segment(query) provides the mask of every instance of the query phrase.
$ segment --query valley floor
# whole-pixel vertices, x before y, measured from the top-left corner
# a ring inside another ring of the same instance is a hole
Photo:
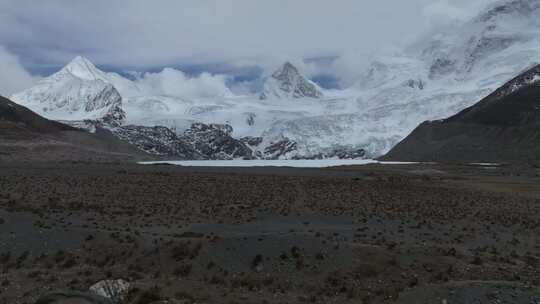
[[[316,169],[286,168],[217,168],[156,165],[68,163],[60,164],[0,163],[0,303],[32,303],[42,294],[66,288],[84,290],[97,281],[107,278],[123,278],[135,287],[126,303],[147,303],[160,299],[177,299],[176,303],[524,303],[540,303],[540,171],[530,167],[433,165],[371,165]]]

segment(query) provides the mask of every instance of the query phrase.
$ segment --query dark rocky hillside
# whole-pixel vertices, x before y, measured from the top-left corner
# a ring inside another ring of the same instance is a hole
[[[100,129],[96,133],[92,134],[61,123],[46,119],[28,109],[0,96],[0,162],[38,161],[42,162],[73,161],[96,161],[103,162],[122,161],[145,160],[148,156],[130,144],[120,141],[108,131]]]
[[[476,104],[447,119],[439,121],[424,122],[386,155],[382,157],[383,160],[412,161],[465,162],[495,162],[540,163],[540,64],[513,79],[487,97]]]
[[[15,103],[5,98],[0,96],[0,138],[8,138],[26,137],[30,136],[34,133],[42,134],[45,133],[56,133],[62,131],[75,130],[74,128],[60,123],[48,120],[36,114],[30,110]]]

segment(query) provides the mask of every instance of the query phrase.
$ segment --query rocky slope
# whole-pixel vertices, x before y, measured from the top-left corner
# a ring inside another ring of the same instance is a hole
[[[88,133],[67,125],[46,119],[28,109],[0,96],[0,162],[12,162],[29,161],[46,162],[69,161],[104,161],[108,162],[115,161],[127,161],[147,159],[145,154],[141,152],[131,145],[119,140],[108,131],[100,128],[95,129],[93,134]]]
[[[187,130],[182,135],[166,127],[159,126],[121,125],[113,126],[98,120],[85,120],[83,121],[65,121],[65,123],[75,128],[87,131],[91,133],[95,133],[100,130],[110,132],[115,137],[136,147],[140,150],[150,155],[160,158],[169,158],[184,160],[221,160],[244,159],[252,159],[263,156],[259,154],[256,155],[253,148],[250,144],[254,144],[261,143],[255,139],[236,139],[231,136],[232,130],[232,126],[226,125],[195,123]]]
[[[111,128],[110,130],[116,137],[133,145],[146,153],[160,157],[173,157],[176,159],[188,159],[193,160],[202,159],[206,159],[206,156],[195,150],[191,144],[178,137],[174,132],[167,128],[158,126],[152,127],[148,127],[132,125],[126,125],[128,126],[123,126]]]
[[[66,125],[46,119],[36,114],[28,109],[17,104],[5,98],[0,96],[0,138],[14,138],[25,137],[40,134],[51,134],[58,133],[62,131],[74,130],[74,129]]]
[[[386,160],[415,161],[459,162],[540,162],[540,64],[513,79],[475,105],[460,112],[458,114],[444,120],[424,122],[405,139],[382,158]]]
[[[190,144],[195,150],[209,159],[222,160],[228,160],[241,158],[244,159],[254,159],[253,151],[243,142],[232,137],[233,128],[228,125],[220,125],[212,124],[208,125],[200,123],[194,123],[190,129],[186,130],[182,138],[186,142]]]
[[[195,123],[181,135],[179,135],[168,128],[158,126],[150,127],[131,125],[109,128],[112,133],[120,139],[133,144],[143,151],[152,155],[174,157],[178,159],[199,160],[205,159],[216,160],[249,159],[254,158],[253,151],[243,142],[234,138],[230,135],[232,128],[228,125],[220,125]]]

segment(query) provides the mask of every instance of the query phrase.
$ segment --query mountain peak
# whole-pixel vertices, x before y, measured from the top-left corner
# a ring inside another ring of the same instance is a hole
[[[66,72],[71,74],[79,78],[86,80],[95,80],[99,79],[101,80],[106,79],[104,73],[95,66],[90,60],[85,57],[81,56],[76,56],[73,60],[68,63],[60,72]]]
[[[109,122],[113,120],[120,122],[125,118],[122,108],[122,97],[107,74],[95,67],[93,63],[81,56],[77,56],[59,71],[48,77],[42,79],[33,87],[12,96],[13,100],[19,104],[28,106],[39,114],[51,119],[64,120],[101,120]]]
[[[276,78],[277,78],[282,75],[300,75],[300,74],[297,68],[291,63],[287,61],[277,70],[274,72],[273,77]]]
[[[87,58],[83,56],[79,55],[75,56],[70,63],[71,64],[86,64],[93,65],[91,61]]]
[[[282,66],[266,79],[264,86],[264,90],[259,99],[267,99],[268,97],[287,98],[301,98],[305,97],[316,98],[321,98],[323,94],[318,86],[309,80],[299,72],[299,71],[291,62],[285,62]]]

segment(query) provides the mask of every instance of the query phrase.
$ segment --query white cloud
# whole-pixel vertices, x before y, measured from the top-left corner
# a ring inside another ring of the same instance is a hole
[[[57,0],[40,1],[30,0],[0,0],[0,43],[12,50],[17,50],[17,54],[32,71],[50,71],[79,54],[91,58],[95,64],[116,70],[145,70],[168,66],[177,67],[202,66],[204,70],[216,73],[227,73],[248,68],[262,69],[264,76],[270,74],[285,61],[291,61],[309,76],[325,74],[339,78],[343,87],[351,84],[362,72],[371,55],[395,46],[401,48],[450,24],[461,23],[495,0],[385,0],[369,1],[347,0],[334,1],[320,0],[152,0],[116,0],[71,1]],[[185,91],[198,96],[223,93],[223,79],[205,75],[200,79],[185,81]],[[250,91],[255,84],[241,78],[238,84],[231,84],[231,90],[240,93]],[[330,57],[338,58],[333,64],[305,63],[304,58]],[[209,91],[199,91],[188,87],[195,81],[206,86]],[[212,70],[211,66],[231,66],[231,71]],[[148,75],[147,81],[158,76]],[[168,83],[161,74],[163,84]]]
[[[434,0],[387,0],[369,1],[347,0],[336,1],[318,0],[229,0],[154,0],[116,0],[71,1],[55,0],[42,1],[28,0],[2,0],[0,4],[0,42],[18,49],[36,65],[51,64],[60,64],[79,54],[95,59],[97,64],[113,65],[133,68],[182,64],[241,61],[270,62],[280,58],[304,58],[326,56],[337,56],[356,50],[368,51],[377,49],[387,43],[398,44],[407,43],[426,28],[424,8]],[[484,3],[488,0],[452,0],[428,7],[427,14],[444,14],[455,16],[472,7],[471,3]]]
[[[181,71],[170,68],[166,68],[158,73],[144,73],[135,80],[136,85],[147,95],[162,95],[182,97],[190,99],[195,98],[218,97],[227,97],[233,95],[226,85],[227,77],[223,75],[212,75],[208,73],[203,73],[197,77],[189,77]]]
[[[447,0],[439,0],[429,5],[424,9],[424,13],[428,19],[428,22],[431,23],[438,22],[435,20],[446,19],[451,19],[449,20],[458,19],[465,19],[466,15],[466,11],[459,7],[454,4],[456,3],[451,3]]]
[[[12,94],[23,90],[31,86],[37,79],[31,75],[23,68],[18,59],[18,58],[6,50],[4,47],[0,46],[0,95],[8,97]]]

